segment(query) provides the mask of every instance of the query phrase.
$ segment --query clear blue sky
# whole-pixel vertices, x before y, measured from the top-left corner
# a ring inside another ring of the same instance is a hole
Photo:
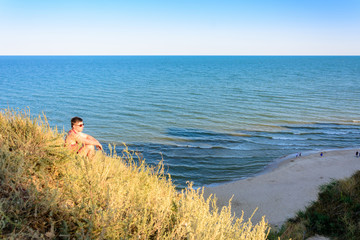
[[[360,55],[360,0],[205,0],[105,0],[101,1],[89,0],[0,0],[0,55]]]

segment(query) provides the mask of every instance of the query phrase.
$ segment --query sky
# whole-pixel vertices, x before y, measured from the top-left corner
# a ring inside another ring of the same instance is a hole
[[[0,0],[0,55],[360,55],[360,0],[209,0],[88,0]]]

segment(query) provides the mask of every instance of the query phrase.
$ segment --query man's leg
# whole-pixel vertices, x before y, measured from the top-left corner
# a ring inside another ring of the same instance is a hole
[[[80,150],[79,155],[83,156],[92,157],[95,155],[95,149],[94,145],[84,145],[86,146],[82,147],[81,152]]]

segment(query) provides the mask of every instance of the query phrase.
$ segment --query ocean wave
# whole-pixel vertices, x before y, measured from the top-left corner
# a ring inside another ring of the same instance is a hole
[[[274,136],[272,137],[271,138],[271,139],[278,140],[286,140],[299,141],[303,141],[307,139],[301,138],[288,137],[284,136]]]

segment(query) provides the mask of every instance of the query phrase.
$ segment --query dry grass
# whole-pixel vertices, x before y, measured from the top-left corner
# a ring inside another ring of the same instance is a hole
[[[165,175],[161,163],[155,167],[150,167],[134,153],[126,149],[119,155],[113,151],[109,156],[99,151],[93,159],[79,157],[64,147],[64,134],[50,128],[45,116],[31,119],[29,110],[21,112],[5,109],[0,114],[0,238],[17,239],[172,239],[266,239],[269,229],[264,219],[254,226],[250,220],[246,221],[231,214],[231,206],[218,209],[215,196],[204,200],[202,189],[194,190],[191,185],[180,192],[176,190],[169,176]]]

